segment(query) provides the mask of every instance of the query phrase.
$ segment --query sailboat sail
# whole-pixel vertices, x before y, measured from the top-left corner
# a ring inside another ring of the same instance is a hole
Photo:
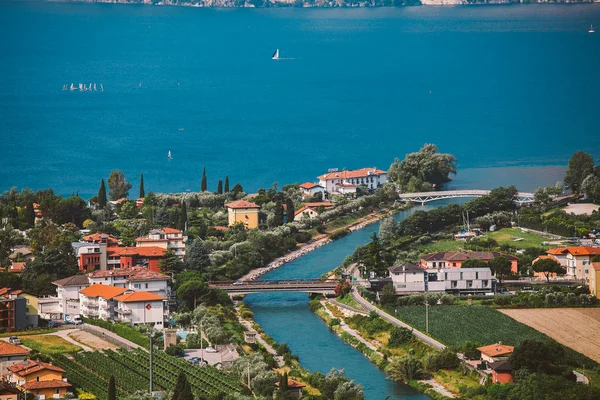
[[[595,32],[593,28],[593,25],[590,25],[589,32],[590,33],[594,33]]]
[[[171,159],[169,160],[173,159],[172,156],[170,149],[168,152],[168,159]]]
[[[273,53],[272,58],[274,60],[280,59],[279,58],[279,49],[275,49],[277,50]]]

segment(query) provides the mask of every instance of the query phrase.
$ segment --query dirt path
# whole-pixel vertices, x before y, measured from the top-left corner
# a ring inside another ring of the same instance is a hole
[[[68,337],[76,341],[81,347],[81,342],[93,349],[91,350],[104,350],[111,349],[115,350],[119,348],[119,347],[88,332],[78,330],[69,334]]]
[[[563,345],[567,346],[576,351],[581,353],[598,362],[600,362],[600,328],[600,309],[596,308],[557,308],[555,309],[514,309],[498,310],[506,315],[539,331],[547,335]]]

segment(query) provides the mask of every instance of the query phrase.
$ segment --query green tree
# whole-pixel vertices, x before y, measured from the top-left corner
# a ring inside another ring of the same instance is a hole
[[[479,259],[468,259],[462,263],[461,268],[487,268],[488,264],[485,262]]]
[[[202,272],[206,272],[207,267],[211,266],[210,254],[208,250],[204,244],[201,240],[194,240],[188,247],[184,256],[184,264],[185,268],[189,270],[193,270]]]
[[[24,210],[24,220],[28,228],[31,228],[35,226],[35,212],[33,202],[30,202],[26,207]]]
[[[128,193],[132,186],[125,178],[123,172],[115,169],[111,173],[108,180],[109,194],[110,199],[114,201],[128,196]]]
[[[594,174],[589,174],[583,181],[581,187],[582,191],[588,199],[593,200],[600,200],[600,178]]]
[[[358,254],[357,261],[365,267],[368,272],[374,272],[380,276],[385,275],[387,265],[385,261],[385,249],[376,234],[374,232],[371,237],[371,242],[364,246],[361,246],[357,251]]]
[[[420,360],[413,355],[410,354],[404,357],[394,359],[389,365],[386,371],[388,375],[393,381],[404,382],[421,379],[424,374],[423,366]]]
[[[59,200],[55,215],[52,220],[59,224],[72,223],[78,227],[82,227],[83,221],[91,217],[91,212],[88,208],[86,203],[81,197],[73,196]]]
[[[579,151],[574,153],[569,162],[564,181],[565,186],[574,193],[577,194],[581,193],[581,186],[584,179],[594,171],[594,161],[591,155],[583,151]]]
[[[123,246],[135,247],[136,243],[136,239],[138,236],[134,228],[126,228],[121,231],[120,240]]]
[[[182,231],[186,229],[187,217],[187,209],[186,202],[182,199],[181,207],[178,220],[177,228]]]
[[[54,294],[55,290],[50,282],[77,274],[78,269],[77,262],[69,242],[63,245],[47,247],[43,253],[38,253],[33,260],[27,263],[25,268],[21,275],[23,282],[23,289],[27,292],[37,296]]]
[[[532,264],[532,267],[535,272],[543,273],[547,279],[549,284],[549,278],[552,273],[559,275],[564,275],[566,272],[564,268],[555,260],[551,258],[545,258],[539,260]]]
[[[563,374],[558,366],[563,362],[565,355],[564,347],[553,341],[545,341],[525,340],[520,345],[516,346],[510,359],[514,371],[524,368],[534,373],[543,373],[552,375]]]
[[[241,184],[237,183],[236,183],[232,189],[231,191],[236,197],[240,194],[243,193],[243,188]]]
[[[390,283],[383,286],[381,299],[381,303],[383,306],[387,306],[395,304],[396,300],[396,293],[394,287],[392,283]]]
[[[165,253],[163,257],[159,262],[159,267],[162,272],[176,272],[182,270],[182,263],[178,256],[175,253],[173,249],[168,249]]]
[[[287,198],[285,203],[286,205],[286,222],[289,223],[294,221],[294,217],[295,211],[293,199]]]
[[[116,400],[116,387],[115,380],[114,376],[110,376],[109,381],[108,391],[107,396],[107,400]]]
[[[229,188],[229,180],[228,176],[225,177],[224,192],[227,193],[230,191]]]
[[[504,279],[511,274],[511,265],[512,267],[511,261],[505,257],[501,256],[493,259],[488,262],[488,266],[491,270],[500,283]]]
[[[217,194],[222,194],[223,192],[223,184],[222,180],[218,180],[217,190]]]
[[[210,289],[202,280],[191,280],[186,282],[179,287],[176,292],[178,299],[187,305],[189,309],[195,309],[197,305],[204,302],[205,303],[209,301],[211,296]]]
[[[274,219],[275,223],[274,226],[281,226],[283,223],[283,207],[282,202],[278,200],[275,204],[274,217],[275,215]]]
[[[122,203],[121,206],[119,213],[120,218],[125,219],[132,219],[137,217],[139,210],[135,201],[129,201],[129,200]]]
[[[140,181],[139,194],[139,198],[142,198],[142,200],[145,196],[144,180],[143,173],[141,173],[140,176]]]
[[[104,179],[102,179],[101,182],[99,189],[97,199],[98,197],[98,204],[100,209],[104,209],[106,207],[107,201],[107,196],[105,184]]]
[[[403,327],[399,327],[393,326],[390,332],[390,337],[388,341],[388,347],[396,347],[409,342],[412,340],[413,336],[412,332],[408,329]]]
[[[173,396],[171,400],[179,400],[179,394],[184,392],[186,384],[188,383],[187,378],[184,372],[182,371],[181,371],[178,376],[176,384],[173,391]]]
[[[452,180],[451,175],[456,174],[456,158],[450,154],[441,154],[435,145],[431,144],[425,144],[418,152],[407,154],[403,161],[395,160],[388,172],[390,180],[396,183],[402,191],[416,191],[434,189],[440,189],[444,184]]]
[[[207,191],[207,182],[206,171],[206,167],[204,167],[203,170],[202,178],[201,183],[201,192],[203,192]]]

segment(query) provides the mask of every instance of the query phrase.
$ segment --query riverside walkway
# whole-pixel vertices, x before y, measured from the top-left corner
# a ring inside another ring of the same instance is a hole
[[[338,282],[334,281],[322,281],[318,280],[261,280],[229,282],[209,282],[209,287],[225,290],[230,295],[240,295],[253,293],[272,292],[297,292],[314,293],[326,295],[333,295]]]
[[[445,199],[458,198],[468,198],[481,197],[487,195],[492,191],[488,190],[450,190],[448,191],[416,192],[417,193],[400,193],[399,196],[400,200],[407,201],[419,202],[423,205],[428,202]],[[518,192],[516,197],[515,202],[519,204],[530,203],[534,201],[534,193]]]

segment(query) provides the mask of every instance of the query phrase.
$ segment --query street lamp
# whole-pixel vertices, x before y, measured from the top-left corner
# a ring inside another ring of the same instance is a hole
[[[153,339],[155,331],[154,327],[148,334],[150,342],[150,346],[149,353],[150,351],[149,362],[149,391],[151,395],[153,392]]]

